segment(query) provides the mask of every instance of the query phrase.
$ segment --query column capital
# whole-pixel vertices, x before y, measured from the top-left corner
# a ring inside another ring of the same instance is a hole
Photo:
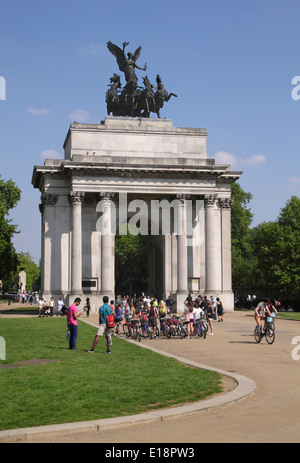
[[[234,201],[234,199],[232,198],[219,198],[219,204],[222,209],[230,209]]]
[[[181,204],[185,204],[185,201],[189,199],[190,197],[190,195],[188,194],[177,194],[176,197],[177,200],[178,198]]]
[[[204,201],[205,207],[213,207],[217,200],[217,194],[211,194],[209,195],[205,195],[204,197]]]
[[[42,214],[46,205],[55,205],[57,201],[58,197],[58,195],[43,193],[41,196],[41,202],[39,205],[40,214],[41,212]]]
[[[112,200],[114,196],[114,193],[112,192],[100,192],[99,195],[100,200]]]
[[[69,199],[72,204],[81,203],[82,203],[85,194],[84,192],[76,191],[71,191],[69,195]]]

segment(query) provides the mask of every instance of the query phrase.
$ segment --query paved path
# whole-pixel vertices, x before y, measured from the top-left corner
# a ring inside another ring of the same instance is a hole
[[[236,312],[226,315],[224,323],[214,323],[215,336],[208,336],[206,340],[198,339],[143,340],[142,344],[152,346],[159,350],[182,357],[190,361],[199,363],[249,378],[256,383],[255,393],[241,401],[235,402],[230,405],[191,415],[135,424],[117,429],[104,429],[97,432],[79,432],[75,425],[67,435],[55,436],[49,433],[46,438],[30,438],[26,442],[141,443],[154,443],[240,442],[300,442],[300,361],[293,360],[292,351],[296,346],[292,345],[292,339],[300,334],[300,322],[276,319],[276,339],[274,344],[269,347],[264,339],[260,344],[256,344],[253,337],[254,319],[248,312]],[[89,322],[96,322],[97,317],[91,315]],[[296,353],[300,353],[300,348]]]

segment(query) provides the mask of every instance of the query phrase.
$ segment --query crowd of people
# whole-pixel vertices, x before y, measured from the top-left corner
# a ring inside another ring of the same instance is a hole
[[[154,338],[162,335],[162,325],[166,316],[173,313],[173,302],[170,295],[165,301],[142,294],[139,298],[134,293],[133,297],[117,295],[116,301],[110,299],[106,296],[103,297],[103,303],[99,309],[99,327],[91,348],[88,352],[93,353],[100,337],[105,334],[107,348],[106,353],[110,353],[111,341],[111,334],[119,333],[121,324],[127,319],[131,321],[131,329],[133,334],[135,324],[140,322],[140,320],[147,318],[151,330]],[[204,317],[207,321],[210,329],[209,335],[213,335],[213,321],[224,322],[224,310],[222,302],[219,298],[212,295],[210,297],[198,295],[195,299],[189,294],[186,299],[183,308],[177,307],[177,312],[182,315],[187,323],[187,338],[193,338],[194,332],[194,323],[198,320]],[[73,304],[68,307],[65,305],[63,299],[59,298],[55,312],[56,315],[67,316],[67,323],[70,334],[69,345],[70,349],[76,350],[77,328],[77,318],[84,313],[89,316],[91,308],[91,303],[88,297],[82,311],[78,313],[77,307],[81,304],[80,298],[76,298]],[[255,311],[255,319],[259,330],[262,330],[262,322],[266,322],[266,318],[274,313],[277,313],[276,300],[273,304],[269,298],[266,298],[257,304]],[[53,297],[50,298],[48,303],[43,297],[37,299],[37,303],[40,317],[50,317],[54,315],[55,303]],[[110,328],[107,323],[108,316],[113,316],[114,322],[114,328]]]

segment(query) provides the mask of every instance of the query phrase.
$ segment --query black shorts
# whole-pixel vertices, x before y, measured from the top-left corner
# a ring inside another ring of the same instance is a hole
[[[156,318],[149,318],[149,326],[152,327],[157,327],[157,322]]]

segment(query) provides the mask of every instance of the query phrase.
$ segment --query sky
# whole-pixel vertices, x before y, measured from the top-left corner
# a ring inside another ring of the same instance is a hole
[[[106,116],[105,94],[111,74],[119,72],[115,59],[109,52],[106,45],[109,40],[121,47],[123,42],[130,42],[127,51],[133,51],[141,45],[142,49],[138,64],[142,66],[147,63],[147,75],[153,84],[159,73],[167,90],[179,95],[165,104],[161,116],[172,120],[174,127],[204,128],[208,131],[207,154],[219,163],[230,164],[233,170],[244,171],[239,181],[242,188],[254,196],[249,205],[254,216],[252,226],[268,221],[274,221],[292,195],[300,196],[300,48],[300,0],[153,0],[149,2],[116,0],[112,2],[100,0],[1,0],[0,7],[0,173],[3,180],[11,178],[22,191],[22,198],[9,216],[21,232],[13,238],[17,252],[28,252],[38,264],[41,253],[41,219],[39,210],[40,192],[31,185],[34,165],[43,165],[45,158],[63,158],[63,144],[71,122],[100,123]],[[144,73],[137,71],[140,83]]]

